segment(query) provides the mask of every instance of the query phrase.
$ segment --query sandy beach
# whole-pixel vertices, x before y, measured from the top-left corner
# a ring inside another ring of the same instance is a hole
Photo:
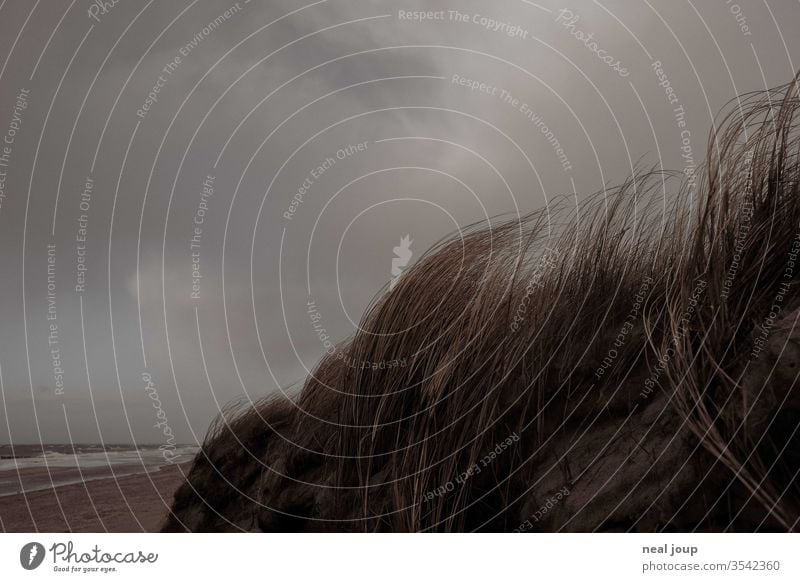
[[[6,532],[156,532],[167,514],[174,492],[182,482],[191,463],[178,465],[167,465],[153,472],[90,480],[27,493],[0,496],[0,530]]]

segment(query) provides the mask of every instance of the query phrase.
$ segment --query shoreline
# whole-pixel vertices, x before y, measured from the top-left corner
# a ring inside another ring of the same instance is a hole
[[[117,473],[57,485],[0,496],[0,532],[46,532],[50,533],[105,532],[156,532],[167,515],[175,491],[183,482],[192,463],[165,465],[154,471],[121,474]]]

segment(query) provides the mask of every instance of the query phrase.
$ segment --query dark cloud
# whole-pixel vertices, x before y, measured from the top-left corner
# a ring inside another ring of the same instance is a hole
[[[2,409],[0,441],[68,440],[64,410],[74,440],[160,442],[157,421],[142,378],[150,373],[174,431],[185,442],[201,435],[221,404],[296,387],[326,349],[319,328],[334,342],[349,337],[366,305],[390,283],[393,249],[405,234],[412,238],[413,261],[445,235],[485,217],[533,210],[560,195],[584,197],[626,177],[635,164],[685,170],[688,158],[674,108],[683,106],[693,162],[700,164],[715,113],[736,95],[785,82],[794,74],[800,50],[788,24],[797,21],[797,5],[768,6],[752,2],[706,4],[579,2],[567,6],[579,19],[567,27],[558,3],[509,2],[490,7],[480,2],[320,2],[303,9],[295,2],[151,3],[124,1],[93,20],[81,1],[60,21],[63,10],[40,5],[28,19],[32,3],[7,1],[0,15],[0,59],[7,62],[0,87],[0,132],[7,133],[21,88],[31,92],[10,156],[0,219]],[[207,176],[213,176],[214,193],[206,198],[196,263],[191,242]],[[48,320],[48,244],[55,244],[55,320]],[[86,215],[86,289],[77,293],[81,216]],[[399,11],[444,10],[443,19],[418,21],[400,17]],[[57,394],[51,346],[57,346],[64,394]],[[624,77],[602,60],[609,54],[630,72]],[[87,176],[94,184],[88,206],[80,207]],[[192,298],[193,270],[201,274],[199,298]],[[57,344],[49,344],[50,323],[57,323]],[[137,116],[155,87],[158,91],[148,110]],[[669,104],[665,78],[679,101]],[[310,318],[308,301],[313,301],[320,318]],[[450,17],[449,9],[467,15],[466,21]]]

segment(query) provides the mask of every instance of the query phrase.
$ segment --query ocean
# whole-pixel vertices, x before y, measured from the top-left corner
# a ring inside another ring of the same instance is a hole
[[[0,445],[0,496],[29,492],[93,480],[115,478],[133,474],[157,472],[165,465],[190,462],[200,448],[190,445],[177,445],[171,456],[165,457],[158,445],[146,446],[84,444],[77,445],[45,444],[41,445]]]

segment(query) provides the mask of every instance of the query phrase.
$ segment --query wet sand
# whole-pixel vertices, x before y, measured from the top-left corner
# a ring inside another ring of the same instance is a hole
[[[191,463],[168,465],[154,472],[91,480],[23,494],[7,495],[0,497],[0,532],[130,532],[157,531],[165,518],[175,490],[182,483]]]

